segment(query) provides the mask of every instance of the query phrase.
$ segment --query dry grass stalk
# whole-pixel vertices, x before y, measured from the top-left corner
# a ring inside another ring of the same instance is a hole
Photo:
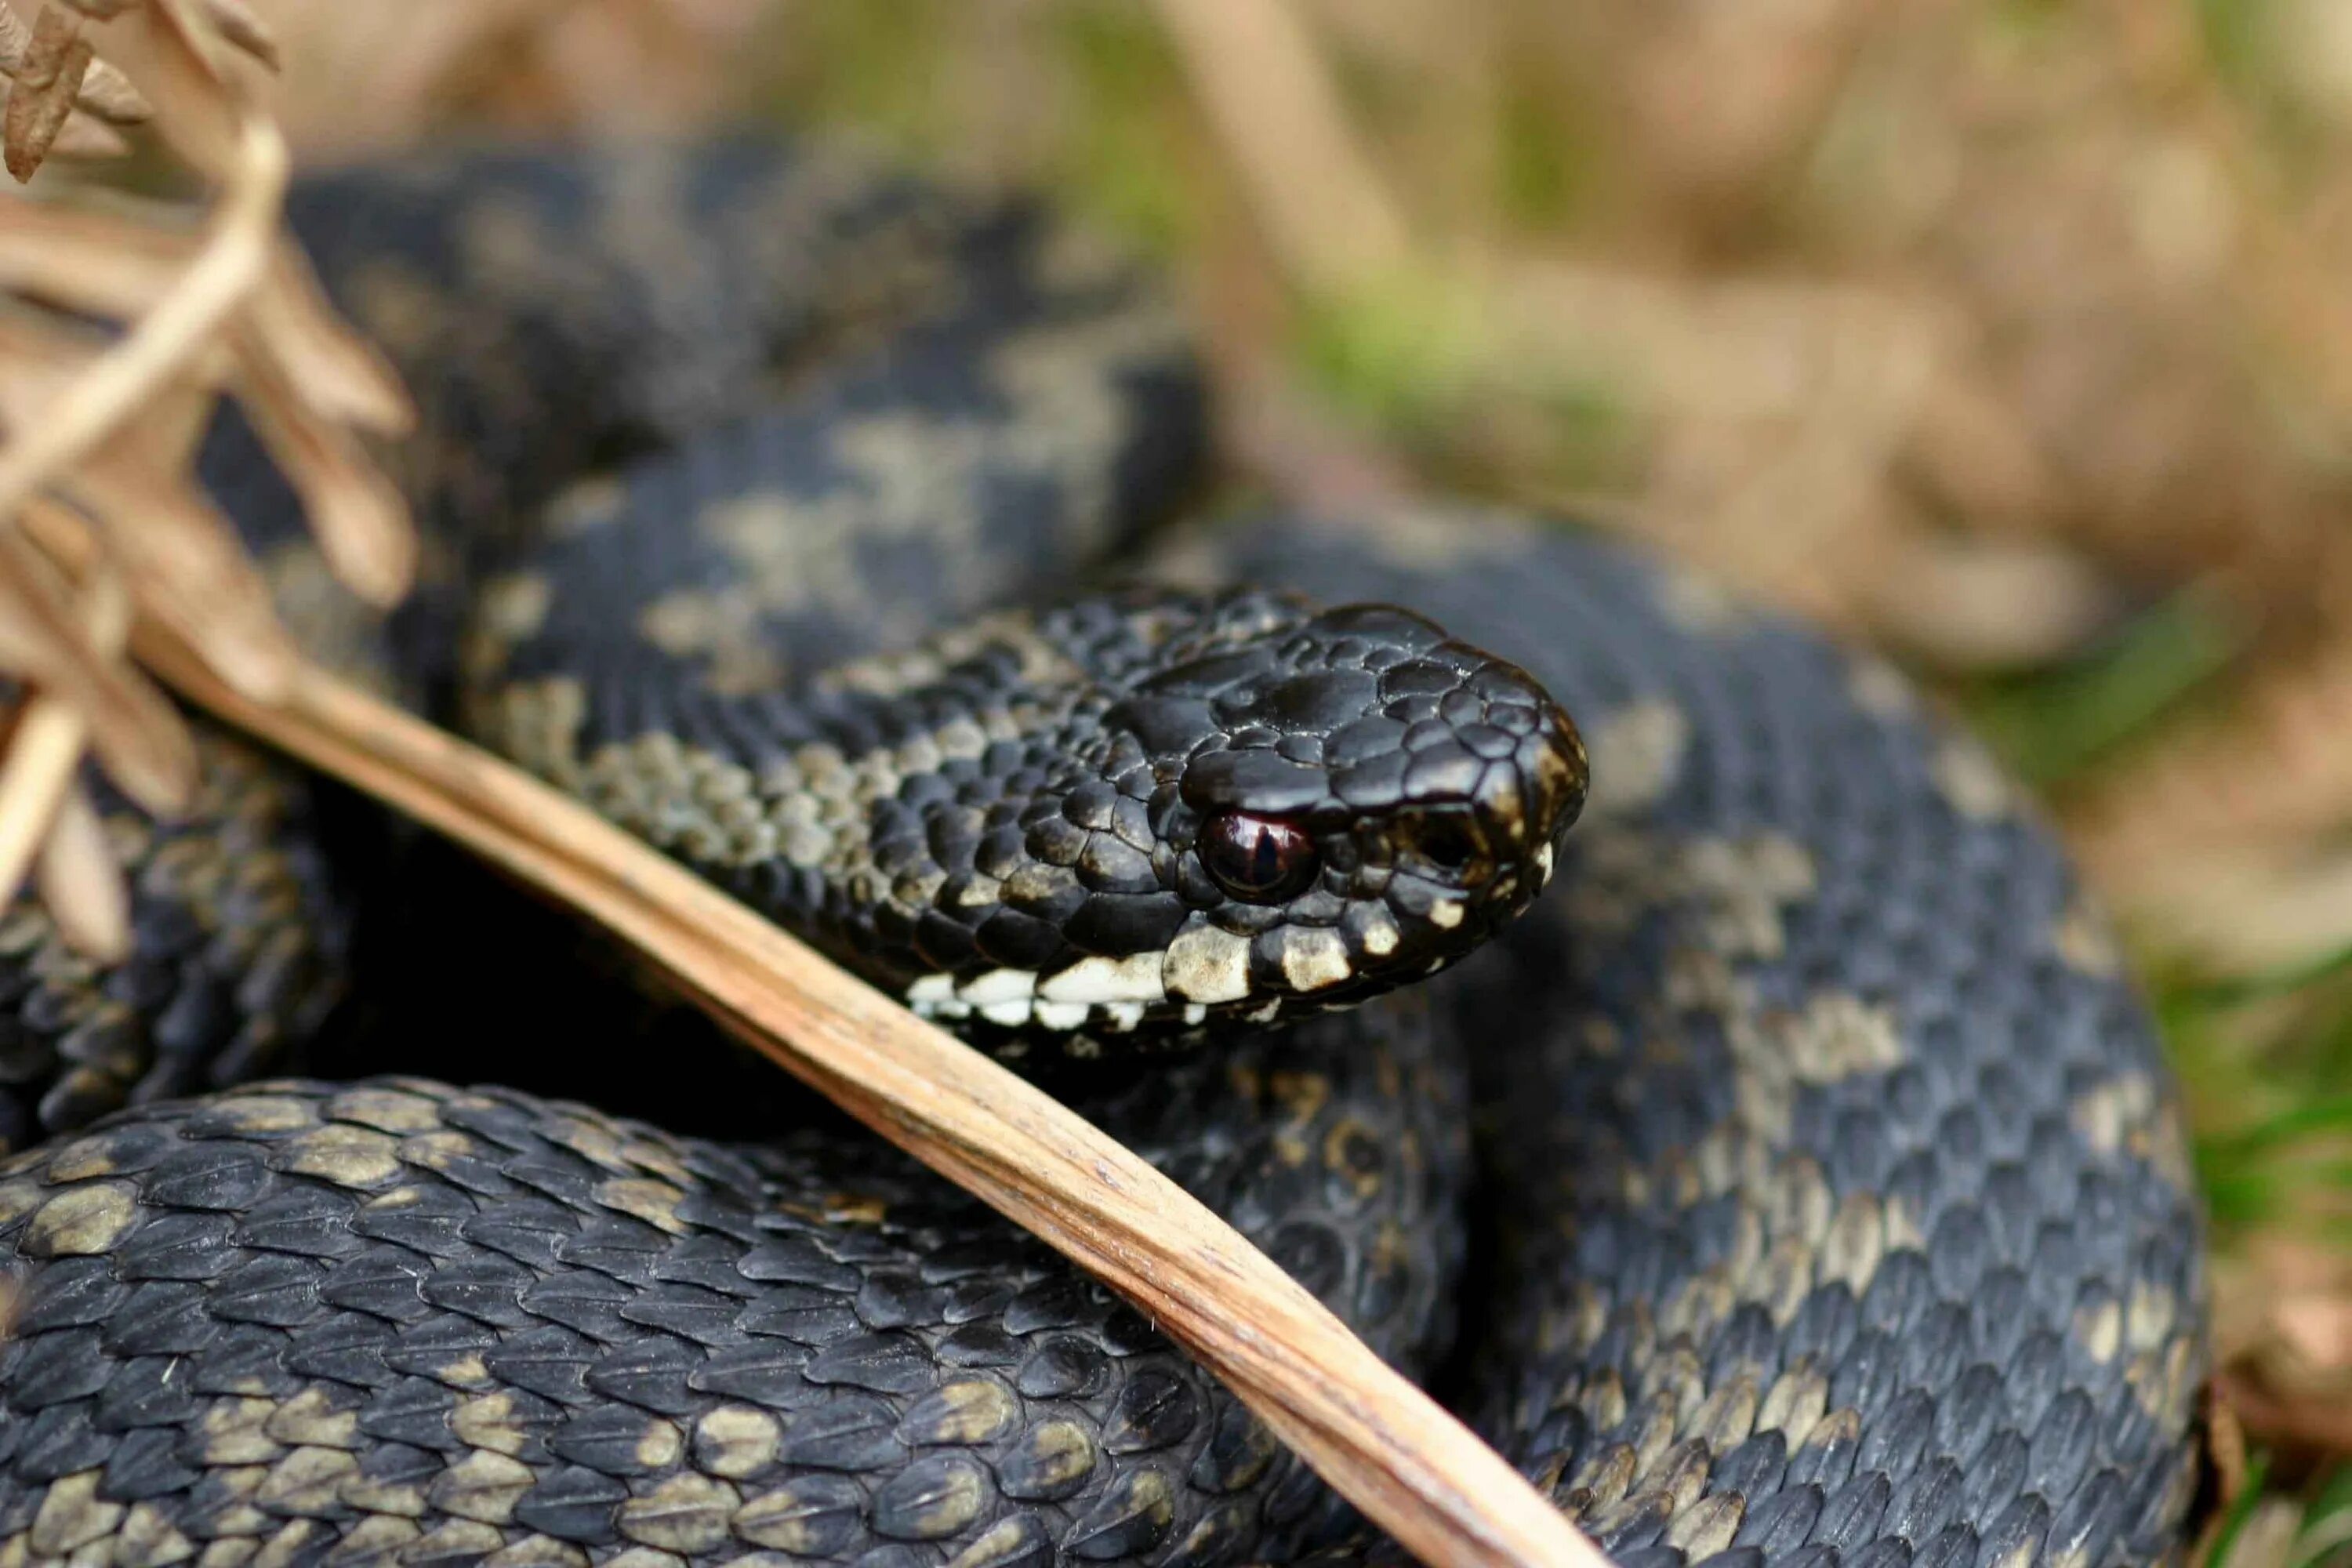
[[[1249,193],[1262,226],[1292,276],[1312,289],[1336,294],[1383,279],[1407,262],[1409,247],[1402,215],[1352,132],[1309,31],[1286,0],[1158,0],[1160,20],[1185,63],[1190,81]]]
[[[82,0],[46,5],[28,29],[0,3],[0,64],[14,79],[1,133],[10,171],[26,179],[81,112],[111,126],[147,121],[216,191],[211,209],[193,230],[157,215],[74,211],[14,200],[0,228],[0,278],[10,304],[0,331],[0,664],[24,690],[0,782],[0,902],[12,896],[37,859],[43,897],[67,930],[103,953],[120,947],[122,900],[75,776],[86,745],[131,799],[153,813],[178,808],[194,788],[194,752],[175,714],[121,658],[128,603],[173,626],[241,689],[263,693],[287,679],[293,652],[233,531],[190,480],[188,460],[220,387],[229,387],[307,505],[332,565],[362,597],[387,604],[406,591],[415,549],[399,496],[365,458],[356,432],[403,429],[407,404],[386,371],[331,319],[301,262],[277,236],[289,154],[247,76],[275,55],[267,31],[238,0]],[[43,521],[51,537],[86,525],[102,546],[102,565],[87,575],[83,607],[22,531]],[[97,317],[123,323],[107,338],[68,321]]]
[[[1428,1563],[1602,1567],[1604,1561],[1535,1489],[1444,1410],[1394,1373],[1280,1268],[1156,1170],[1034,1087],[815,956],[772,924],[566,796],[450,736],[318,671],[299,668],[278,701],[257,701],[223,683],[186,645],[151,625],[137,640],[142,657],[184,693],[224,717],[443,832],[618,935],[661,967],[721,1022],[879,1132],[1042,1237],[1119,1293],[1194,1353],[1336,1488]]]

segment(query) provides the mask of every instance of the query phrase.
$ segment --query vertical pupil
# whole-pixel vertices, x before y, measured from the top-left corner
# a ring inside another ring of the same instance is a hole
[[[1264,824],[1252,826],[1255,841],[1250,850],[1252,879],[1259,886],[1271,886],[1281,879],[1283,872],[1283,837]]]

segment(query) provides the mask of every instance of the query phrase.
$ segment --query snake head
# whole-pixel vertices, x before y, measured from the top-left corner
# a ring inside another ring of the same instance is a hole
[[[1451,964],[1525,909],[1549,878],[1559,842],[1581,808],[1589,773],[1573,722],[1524,670],[1458,641],[1422,616],[1388,605],[1353,605],[1321,612],[1244,648],[1184,662],[1151,678],[1113,714],[1161,752],[1184,752],[1154,816],[1172,851],[1178,892],[1194,912],[1169,945],[1161,979],[1172,1000],[1257,1021],[1349,1004]]]
[[[1527,673],[1403,609],[1374,605],[1316,610],[1285,595],[1247,589],[1208,597],[1151,591],[1044,616],[1037,631],[1096,685],[1067,710],[1054,748],[1076,763],[1022,813],[1026,865],[1004,868],[998,884],[1005,905],[1056,925],[1060,949],[1026,971],[926,977],[908,994],[919,1011],[1080,1039],[1206,1032],[1221,1024],[1258,1025],[1351,1005],[1443,968],[1474,950],[1539,892],[1587,790],[1586,756],[1571,721]]]

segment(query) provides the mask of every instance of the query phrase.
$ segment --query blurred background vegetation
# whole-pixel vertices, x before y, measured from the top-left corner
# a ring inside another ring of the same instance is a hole
[[[1043,184],[1169,263],[1196,300],[1223,387],[1227,447],[1260,484],[1324,500],[1428,485],[1561,510],[1635,536],[1880,647],[1948,696],[2042,793],[2128,934],[2185,1082],[2216,1237],[2223,1468],[2244,1479],[2210,1554],[2235,1568],[2352,1563],[2352,5],[2344,0],[425,0],[257,4],[286,37],[285,114],[308,158],[375,153],[458,121],[600,133],[735,120],[854,130],[978,179]]]

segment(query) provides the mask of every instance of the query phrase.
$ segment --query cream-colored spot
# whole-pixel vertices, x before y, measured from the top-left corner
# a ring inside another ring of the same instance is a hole
[[[316,1521],[299,1519],[285,1523],[269,1535],[251,1560],[251,1568],[291,1568],[306,1560],[304,1549],[315,1536],[321,1534],[324,1527]]]
[[[2087,892],[2082,892],[2066,907],[2053,930],[2053,945],[2063,962],[2077,972],[2096,978],[2110,978],[2119,973],[2123,966],[2122,952],[2105,916]]]
[[[488,699],[476,702],[468,715],[469,724],[490,747],[504,753],[519,765],[563,789],[578,792],[585,774],[578,740],[588,712],[583,683],[568,676],[505,685]]]
[[[945,1568],[999,1568],[1003,1564],[1028,1561],[1034,1540],[1032,1531],[1022,1518],[1004,1520],[979,1536],[950,1560]]]
[[[131,1228],[139,1214],[132,1188],[122,1183],[102,1183],[68,1190],[47,1201],[27,1224],[24,1249],[36,1257],[102,1254],[116,1245]]]
[[[904,999],[909,1009],[925,1017],[961,1017],[968,1015],[970,1008],[956,994],[952,976],[942,973],[919,975],[908,987]]]
[[[1713,578],[1682,567],[1661,572],[1657,579],[1657,604],[1669,621],[1686,631],[1701,634],[1718,634],[1737,628],[1748,616],[1748,610],[1727,588]]]
[[[709,690],[723,695],[746,695],[781,685],[787,673],[775,650],[761,641],[757,606],[726,593],[683,589],[662,595],[646,605],[637,616],[636,629],[646,641],[674,658],[704,657],[703,680]]]
[[[925,1444],[969,1446],[992,1442],[1012,1431],[1020,1412],[1013,1396],[998,1384],[985,1379],[963,1378],[945,1384],[908,1417],[906,1440]]]
[[[484,1560],[482,1568],[590,1568],[592,1558],[582,1547],[535,1533],[517,1540]],[[608,1560],[610,1563],[619,1563],[619,1555]]]
[[[101,1472],[95,1468],[73,1473],[52,1481],[31,1524],[27,1541],[34,1551],[50,1557],[61,1556],[99,1539],[113,1530],[124,1512],[122,1505],[100,1500],[96,1494]]]
[[[396,1177],[401,1168],[395,1141],[384,1133],[360,1127],[331,1123],[304,1134],[287,1144],[275,1162],[280,1169],[329,1181],[340,1185],[362,1189],[379,1185]]]
[[[470,1447],[519,1457],[530,1443],[531,1435],[526,1424],[517,1416],[512,1394],[501,1391],[458,1400],[450,1416],[451,1429],[459,1439]]]
[[[739,1479],[760,1473],[774,1462],[782,1435],[774,1416],[752,1407],[730,1405],[709,1412],[695,1424],[695,1443],[698,1462],[709,1473],[729,1479]]]
[[[197,1549],[153,1503],[143,1501],[132,1505],[122,1521],[118,1534],[120,1543],[115,1561],[124,1568],[162,1568],[194,1557]]]
[[[987,1005],[978,1007],[979,1016],[990,1023],[1008,1027],[1017,1027],[1030,1021],[1033,1014],[1033,1004],[1028,1000],[1016,998]]]
[[[1667,1545],[1681,1549],[1688,1562],[1701,1562],[1728,1549],[1744,1515],[1745,1499],[1738,1493],[1720,1493],[1696,1500],[1675,1515],[1664,1536]]]
[[[318,1515],[330,1511],[337,1505],[340,1484],[358,1471],[359,1460],[353,1454],[333,1447],[304,1447],[293,1448],[271,1468],[268,1476],[253,1497],[257,1505],[280,1514]]]
[[[1690,722],[1680,707],[1661,698],[1640,700],[1602,718],[1591,731],[1591,784],[1586,811],[1589,819],[1632,814],[1657,804],[1678,782],[1691,737]]]
[[[1050,1495],[1082,1480],[1096,1467],[1097,1454],[1093,1441],[1083,1428],[1066,1420],[1055,1419],[1042,1422],[1029,1430],[1020,1442],[1025,1473],[1041,1492]]]
[[[1822,1283],[1844,1282],[1858,1300],[1867,1290],[1884,1253],[1885,1237],[1879,1205],[1873,1194],[1859,1192],[1849,1194],[1840,1204],[1822,1239],[1818,1277]]]
[[[1461,900],[1451,899],[1439,899],[1432,902],[1429,912],[1430,921],[1441,930],[1450,930],[1459,926],[1466,911]]]
[[[1166,992],[1196,1003],[1212,1004],[1236,1001],[1250,994],[1249,939],[1205,923],[1187,927],[1174,937],[1165,955],[1162,967]]]
[[[257,1397],[222,1397],[207,1408],[202,1421],[204,1461],[210,1467],[261,1466],[276,1459],[285,1450],[267,1436],[267,1426],[278,1406],[271,1400]]]
[[[1286,981],[1295,990],[1305,994],[1346,981],[1351,973],[1345,944],[1338,932],[1328,929],[1307,928],[1288,930],[1282,938],[1281,966]]]
[[[31,1179],[22,1177],[0,1184],[0,1224],[12,1223],[47,1201],[48,1194],[40,1184]]]
[[[2102,1295],[2095,1300],[2077,1307],[2073,1316],[2074,1335],[2093,1360],[2104,1364],[2113,1361],[2120,1346],[2123,1322],[2121,1308],[2112,1297]]]
[[[1034,1004],[1032,1011],[1034,1021],[1042,1028],[1065,1032],[1075,1030],[1084,1026],[1089,1016],[1087,1005],[1080,1003],[1039,1003]]]
[[[977,1008],[985,1008],[1013,1002],[1026,1003],[1036,992],[1036,976],[1033,972],[1007,969],[997,969],[984,973],[960,987],[957,994],[967,1004]]]
[[[684,1451],[685,1439],[678,1427],[669,1420],[651,1416],[635,1448],[635,1456],[639,1463],[649,1469],[660,1469],[673,1464]]]
[[[1903,1060],[1904,1052],[1893,1011],[1843,993],[1831,993],[1815,997],[1801,1013],[1788,1016],[1773,1032],[1785,1048],[1791,1073],[1802,1083],[1832,1084],[1862,1073],[1889,1070]]]
[[[495,1385],[480,1353],[468,1352],[455,1357],[442,1363],[428,1374],[446,1384],[459,1391],[486,1390]]]
[[[460,1518],[443,1523],[425,1535],[409,1552],[409,1561],[429,1563],[445,1561],[460,1562],[476,1557],[485,1557],[503,1546],[505,1537],[493,1524]],[[210,1568],[208,1563],[200,1563],[198,1568]]]
[[[256,1094],[235,1096],[215,1100],[206,1108],[209,1120],[238,1131],[254,1134],[292,1131],[314,1125],[316,1119],[311,1103],[296,1098]]]
[[[2147,1124],[2156,1108],[2157,1093],[2153,1081],[2145,1073],[2128,1072],[2078,1094],[2070,1106],[2072,1125],[2089,1146],[2101,1154],[2113,1155],[2125,1149],[2127,1135]]]
[[[1683,841],[1608,826],[1586,839],[1581,871],[1570,889],[1569,914],[1578,927],[1602,936],[1628,931],[1655,911],[1686,910],[1696,950],[1717,963],[1780,956],[1786,948],[1782,910],[1811,893],[1817,882],[1811,857],[1801,845],[1783,835],[1767,832],[1733,838],[1709,837]]]
[[[643,1178],[619,1178],[600,1183],[594,1192],[598,1203],[629,1215],[672,1235],[684,1235],[688,1227],[676,1215],[676,1206],[685,1196],[678,1189],[667,1183]]]
[[[359,1123],[383,1132],[429,1134],[440,1132],[442,1126],[436,1105],[428,1098],[391,1089],[368,1088],[344,1091],[328,1101],[325,1112],[334,1120]]]
[[[2126,1342],[2134,1352],[2150,1352],[2168,1340],[2177,1327],[2178,1301],[2173,1292],[2164,1286],[2143,1280],[2135,1282],[2129,1297],[2126,1328]]]
[[[372,1514],[394,1515],[408,1519],[423,1518],[428,1509],[422,1489],[411,1483],[377,1480],[362,1475],[346,1479],[338,1493],[346,1505]]]
[[[1916,709],[1916,695],[1908,679],[1893,664],[1880,658],[1865,657],[1857,658],[1849,668],[1848,692],[1857,706],[1874,717],[1891,721],[1909,716]]]
[[[534,574],[513,574],[497,577],[483,585],[475,604],[479,626],[489,636],[511,646],[539,634],[552,601],[552,586],[543,576]]]
[[[746,1501],[731,1519],[733,1531],[750,1543],[807,1557],[825,1551],[837,1533],[842,1506],[835,1492],[817,1477],[771,1490]]]
[[[1756,1419],[1756,1431],[1782,1433],[1785,1441],[1791,1445],[1816,1427],[1826,1409],[1829,1387],[1826,1378],[1809,1363],[1781,1373],[1766,1394]]]
[[[342,1448],[355,1448],[361,1446],[357,1431],[357,1409],[335,1407],[332,1395],[315,1384],[275,1408],[263,1426],[267,1436],[278,1443]]]
[[[1101,1005],[1122,1003],[1158,1003],[1167,996],[1162,979],[1163,956],[1158,952],[1143,952],[1121,958],[1090,957],[1045,979],[1037,985],[1037,996],[1045,1001]]]
[[[1988,1564],[1986,1568],[2032,1568],[2039,1544],[2038,1538],[2032,1538],[2021,1542],[1996,1562]]]
[[[689,1472],[667,1478],[646,1495],[630,1499],[618,1510],[616,1522],[621,1533],[640,1543],[689,1556],[715,1551],[728,1540],[730,1521],[742,1501],[732,1485]]]
[[[1361,939],[1366,953],[1375,957],[1384,957],[1395,951],[1401,934],[1393,921],[1384,909],[1374,909],[1362,923]]]
[[[114,1173],[114,1163],[110,1141],[101,1137],[78,1140],[58,1149],[49,1159],[47,1178],[52,1184],[74,1182]]]
[[[535,1474],[529,1467],[508,1456],[485,1450],[470,1450],[463,1459],[445,1469],[430,1485],[427,1497],[434,1507],[462,1519],[500,1525],[510,1518],[514,1506],[534,1483]]]
[[[938,1541],[953,1535],[971,1525],[990,1501],[992,1489],[977,1466],[966,1460],[944,1464],[931,1473],[929,1485],[919,1492],[900,1487],[893,1501],[903,1513],[901,1522],[908,1534],[917,1540]]]
[[[549,1133],[550,1139],[603,1169],[617,1174],[635,1174],[635,1168],[625,1147],[625,1141],[617,1128],[598,1119],[565,1113],[553,1118]]]
[[[2017,806],[2014,790],[1998,763],[1981,744],[1965,735],[1948,734],[1937,747],[1931,761],[1931,776],[1948,804],[1962,816],[1978,821],[1996,820],[2009,815]]]

